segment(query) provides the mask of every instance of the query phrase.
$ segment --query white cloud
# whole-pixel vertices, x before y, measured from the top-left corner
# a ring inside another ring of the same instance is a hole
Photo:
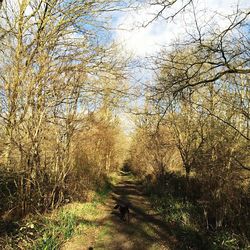
[[[120,43],[124,46],[125,50],[137,56],[145,56],[157,52],[161,47],[161,45],[168,45],[172,40],[182,36],[186,33],[186,29],[192,32],[192,24],[194,23],[193,16],[191,13],[191,5],[184,14],[180,15],[172,22],[167,23],[162,19],[156,20],[144,28],[140,26],[152,19],[155,13],[159,10],[159,6],[151,6],[147,5],[137,11],[133,11],[126,13],[119,17],[116,23],[118,28],[115,35],[116,41]],[[221,29],[227,25],[227,21],[221,16],[231,14],[235,11],[237,3],[240,8],[249,8],[250,4],[249,0],[240,0],[242,1],[234,0],[199,0],[195,2],[195,7],[198,17],[202,24],[209,20],[210,23],[215,22],[219,23],[219,28]],[[212,18],[216,12],[217,18]],[[176,10],[180,6],[174,6]],[[167,15],[171,14],[169,11]],[[180,3],[183,1],[177,1]]]

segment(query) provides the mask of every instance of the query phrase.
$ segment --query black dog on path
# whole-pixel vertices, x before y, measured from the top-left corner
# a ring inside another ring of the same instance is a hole
[[[129,222],[129,207],[128,205],[120,204],[116,204],[114,208],[115,209],[119,209],[119,213],[120,217],[123,221],[126,221],[126,216],[127,218],[127,222]]]

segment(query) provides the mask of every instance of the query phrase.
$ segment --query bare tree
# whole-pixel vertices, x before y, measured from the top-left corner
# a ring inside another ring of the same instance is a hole
[[[102,97],[107,89],[111,92],[116,93],[121,92],[125,78],[122,69],[124,65],[112,45],[101,44],[98,38],[98,32],[103,32],[109,26],[102,17],[103,13],[117,10],[121,7],[112,1],[98,2],[89,1],[85,2],[79,1],[70,2],[62,0],[49,1],[40,0],[36,1],[18,1],[16,6],[14,1],[6,2],[5,7],[1,10],[0,23],[1,50],[0,69],[1,132],[3,136],[1,147],[2,164],[6,171],[18,172],[18,187],[19,197],[18,204],[24,214],[34,209],[34,201],[36,201],[36,207],[48,208],[57,206],[63,201],[66,190],[66,179],[73,170],[75,162],[73,156],[75,135],[82,126],[86,118],[81,118],[81,112],[91,113],[98,109],[101,104]],[[109,71],[111,81],[104,82],[103,71]],[[113,83],[120,81],[120,85]],[[112,100],[107,100],[107,104]]]

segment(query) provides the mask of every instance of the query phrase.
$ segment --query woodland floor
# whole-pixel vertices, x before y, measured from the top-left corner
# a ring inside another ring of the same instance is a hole
[[[138,182],[129,176],[122,175],[119,183],[113,187],[112,191],[104,202],[96,207],[93,211],[93,216],[82,215],[81,222],[88,225],[82,233],[70,239],[62,246],[61,250],[67,250],[100,249],[123,250],[127,250],[168,249],[176,248],[178,244],[174,236],[170,236],[169,225],[163,221],[160,217],[152,208],[146,196],[144,195],[142,187],[139,182]],[[118,214],[113,208],[117,202],[128,203],[130,208],[130,219],[129,223],[120,219]]]

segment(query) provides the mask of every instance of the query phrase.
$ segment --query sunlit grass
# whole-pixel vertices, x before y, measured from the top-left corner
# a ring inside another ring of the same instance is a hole
[[[103,189],[98,190],[95,194],[92,202],[81,203],[77,202],[72,203],[64,206],[50,214],[42,218],[42,225],[39,230],[40,237],[36,240],[31,248],[35,250],[55,250],[60,248],[66,241],[75,236],[80,235],[87,235],[95,233],[99,227],[97,221],[103,218],[103,214],[99,212],[100,208],[107,198],[111,190],[111,186],[107,184]],[[99,237],[101,237],[108,233],[108,228],[106,228]]]
[[[80,234],[82,239],[91,235],[98,235],[98,238],[101,239],[108,235],[110,225],[100,226],[98,222],[102,220],[106,213],[100,213],[106,200],[111,192],[113,186],[117,184],[120,180],[120,176],[114,173],[109,178],[106,183],[95,191],[91,191],[93,195],[92,201],[83,203],[77,202],[68,204],[56,210],[49,214],[41,216],[37,219],[37,222],[33,221],[37,236],[39,236],[27,247],[36,250],[54,250],[61,248],[64,244],[66,242],[73,237],[76,237]],[[30,219],[34,220],[34,217]]]
[[[74,234],[75,227],[77,222],[77,218],[74,213],[72,213],[68,211],[61,211],[56,215],[54,219],[47,217],[44,221],[44,228],[41,229],[41,236],[36,242],[33,248],[34,249],[38,250],[47,249],[58,249],[63,242],[69,238]]]

